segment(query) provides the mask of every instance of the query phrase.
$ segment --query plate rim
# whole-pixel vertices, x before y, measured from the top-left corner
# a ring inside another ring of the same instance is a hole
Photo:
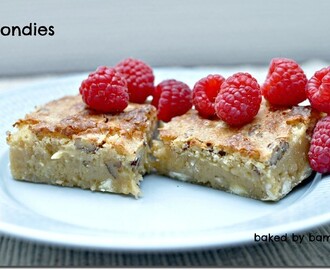
[[[137,252],[167,252],[184,251],[219,248],[223,248],[247,244],[258,244],[252,239],[256,231],[252,230],[236,233],[236,238],[227,239],[219,241],[212,237],[212,241],[204,243],[194,241],[187,243],[186,241],[184,245],[178,244],[173,245],[173,243],[167,244],[156,245],[152,244],[143,245],[137,244],[132,244],[128,246],[120,241],[111,245],[103,241],[93,241],[93,236],[89,237],[78,235],[68,237],[69,241],[64,241],[60,233],[47,233],[39,231],[35,229],[28,229],[15,225],[10,225],[0,221],[0,232],[5,236],[15,237],[27,241],[32,241],[41,244],[78,249],[89,249],[103,251]],[[270,227],[266,229],[268,231],[258,231],[259,234],[263,233],[266,234],[270,233],[276,235],[281,235],[295,233],[303,233],[316,226],[321,226],[329,223],[330,217],[330,213],[325,214],[309,219],[307,225],[304,221],[303,226],[298,225],[302,223],[298,221],[291,223],[289,227],[283,223],[283,225]],[[18,230],[13,230],[9,228],[18,228]],[[272,231],[273,227],[277,230]],[[83,237],[85,241],[81,241]]]

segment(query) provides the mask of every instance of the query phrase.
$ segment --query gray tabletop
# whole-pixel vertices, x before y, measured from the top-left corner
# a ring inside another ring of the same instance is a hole
[[[0,266],[42,266],[46,267],[55,266],[74,266],[81,267],[85,266],[96,267],[100,266],[115,267],[132,267],[136,266],[145,267],[178,267],[182,266],[186,267],[233,266],[243,267],[248,266],[252,267],[265,266],[330,266],[330,242],[302,242],[301,244],[294,242],[290,238],[285,242],[257,244],[231,247],[218,249],[180,252],[152,253],[123,253],[87,250],[81,250],[45,245],[4,236],[0,236]],[[307,238],[308,233],[315,235],[330,235],[330,225],[326,225],[304,233]]]

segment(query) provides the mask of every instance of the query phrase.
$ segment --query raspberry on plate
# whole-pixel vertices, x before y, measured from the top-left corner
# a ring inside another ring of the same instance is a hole
[[[190,108],[191,110],[192,104],[191,91],[188,85],[182,82],[172,79],[170,80],[165,80],[158,84],[154,92],[152,103],[158,110],[158,119],[168,123],[173,117],[185,114]]]
[[[293,60],[285,58],[273,58],[271,61],[267,77],[264,83],[261,88],[263,96],[268,100],[271,104],[281,106],[293,106],[298,104],[306,99],[305,87],[306,87],[307,80],[306,76],[300,66]]]
[[[107,113],[114,113],[123,111],[127,107],[129,98],[128,93],[127,85],[126,81],[120,73],[113,68],[110,68],[105,66],[101,66],[93,73],[89,74],[88,78],[83,81],[79,89],[79,91],[82,96],[83,101],[92,109],[102,112]]]
[[[320,173],[330,173],[330,116],[327,116],[319,121],[316,126],[313,133],[310,149],[308,155],[310,164],[312,169]]]
[[[258,85],[257,80],[247,73],[241,73],[241,72],[233,75],[226,79],[222,85],[219,93],[216,98],[215,103],[215,109],[217,116],[228,124],[234,126],[240,126],[245,124],[251,122],[259,110],[262,98],[259,83]]]
[[[220,75],[216,74],[214,75],[209,75],[206,77],[199,80],[195,85],[192,92],[193,98],[192,102],[196,109],[202,117],[206,118],[210,118],[216,115],[214,107],[215,99],[219,91],[222,84],[226,79]]]
[[[144,103],[147,97],[153,93],[154,87],[154,77],[152,68],[148,65],[142,61],[135,59],[131,58],[127,58],[117,64],[115,68],[123,75],[127,82],[128,91],[129,95],[129,101],[136,103]]]
[[[313,108],[314,108],[322,112],[327,112],[325,113],[330,114],[330,65],[329,67],[321,69],[322,70],[317,71],[314,75],[308,82],[306,88],[307,96]]]

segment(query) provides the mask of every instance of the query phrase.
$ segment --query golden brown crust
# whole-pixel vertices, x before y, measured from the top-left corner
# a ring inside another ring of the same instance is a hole
[[[320,117],[320,113],[312,111],[310,107],[293,107],[292,109],[276,108],[271,107],[264,101],[258,114],[252,122],[239,128],[229,126],[224,122],[220,120],[210,120],[201,118],[195,110],[191,110],[184,115],[172,119],[169,123],[165,123],[159,130],[159,138],[166,143],[173,143],[178,145],[182,144],[182,148],[195,146],[212,151],[217,151],[221,154],[230,153],[238,153],[255,159],[261,161],[271,160],[271,156],[276,152],[284,150],[287,146],[287,142],[292,140],[291,136],[293,128],[301,126],[313,127],[315,123]]]
[[[156,110],[152,105],[144,104],[135,104],[131,103],[122,113],[114,114],[109,114],[99,113],[88,108],[82,101],[81,96],[67,96],[57,100],[52,101],[40,107],[35,111],[29,114],[23,119],[16,122],[15,126],[19,127],[25,125],[29,125],[30,129],[38,136],[49,136],[66,137],[70,138],[75,135],[92,134],[107,132],[109,134],[115,134],[132,138],[142,138],[144,134],[150,126],[148,122],[156,117]]]

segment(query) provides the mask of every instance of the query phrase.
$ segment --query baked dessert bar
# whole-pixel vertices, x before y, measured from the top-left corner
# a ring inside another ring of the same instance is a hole
[[[74,186],[95,191],[101,191],[135,195],[137,197],[140,193],[139,183],[148,169],[148,161],[147,157],[150,152],[149,144],[157,122],[156,115],[156,110],[152,105],[144,104],[131,104],[121,113],[115,115],[98,113],[86,108],[80,96],[68,96],[48,103],[14,124],[18,131],[8,135],[7,141],[10,146],[10,163],[12,175],[16,179],[66,186]]]
[[[190,110],[187,114],[173,118],[169,123],[164,123],[159,130],[158,139],[153,141],[154,166],[157,172],[178,179],[208,186],[244,196],[262,200],[276,201],[286,195],[295,186],[310,175],[312,171],[309,165],[307,156],[311,132],[320,114],[313,111],[308,107],[294,107],[290,109],[276,109],[263,102],[260,110],[254,121],[240,128],[232,128],[220,120],[209,120],[201,118],[195,110]]]

